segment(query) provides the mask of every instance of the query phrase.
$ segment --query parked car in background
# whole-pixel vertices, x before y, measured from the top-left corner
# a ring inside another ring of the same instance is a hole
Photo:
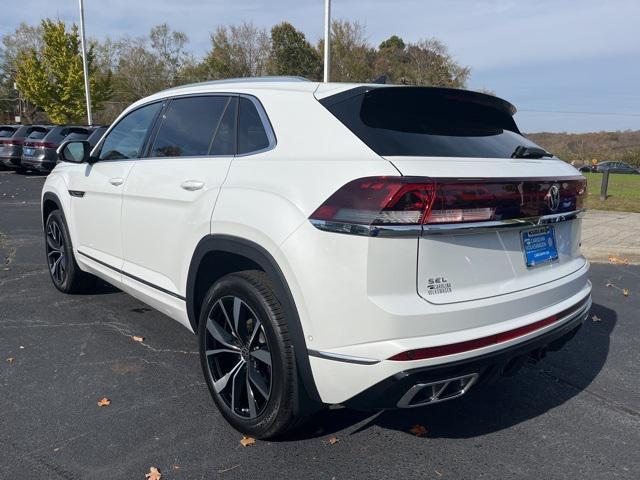
[[[624,162],[607,161],[598,163],[596,167],[596,172],[601,172],[608,171],[611,173],[637,174],[640,174],[639,170]]]
[[[41,172],[48,172],[52,170],[57,163],[57,149],[62,142],[66,139],[75,140],[86,140],[92,132],[93,128],[89,126],[82,126],[62,125],[53,127],[44,135],[35,131],[24,141],[21,159],[21,168],[24,170],[33,170]]]
[[[290,79],[245,79],[202,83],[165,90],[129,106],[92,150],[86,141],[67,141],[58,149],[63,161],[42,187],[42,214],[48,271],[56,288],[65,293],[81,292],[95,274],[166,314],[198,335],[202,370],[214,401],[228,422],[246,435],[263,438],[284,433],[322,405],[338,404],[365,409],[414,408],[460,397],[473,386],[502,374],[511,375],[526,364],[562,347],[579,329],[591,306],[589,264],[579,251],[586,179],[575,169],[522,136],[513,118],[515,106],[492,95],[455,89],[308,82]]]
[[[23,144],[29,136],[31,139],[42,138],[53,127],[49,125],[22,125],[17,128],[11,137],[0,139],[0,161],[7,167],[14,169],[21,170],[21,158],[23,150]]]
[[[0,146],[2,145],[2,141],[7,139],[11,137],[15,132],[19,126],[20,125],[0,125]],[[5,168],[3,162],[0,162],[0,169],[1,169]]]
[[[87,139],[92,149],[97,143],[98,143],[104,134],[108,129],[110,125],[104,126],[94,126],[92,132]],[[69,140],[73,139],[70,136],[68,139]]]
[[[579,171],[583,173],[596,172],[596,165],[584,164],[578,168]]]

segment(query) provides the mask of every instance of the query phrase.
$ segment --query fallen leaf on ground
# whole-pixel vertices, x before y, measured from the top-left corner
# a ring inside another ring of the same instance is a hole
[[[609,256],[609,262],[613,264],[620,265],[629,265],[629,261],[627,258],[623,259],[619,258],[615,256]]]
[[[332,437],[328,439],[329,444],[333,445],[339,442],[340,440],[340,439],[336,437]]]
[[[601,318],[596,315],[593,315],[592,317],[592,321],[595,322],[600,322],[601,320]]]
[[[240,444],[244,447],[250,446],[251,445],[255,445],[256,441],[254,438],[250,437],[242,436],[244,437],[240,440]]]
[[[442,473],[437,470],[434,470],[436,474],[440,477],[442,476]]]
[[[623,295],[625,296],[629,296],[629,292],[630,293],[628,288],[624,288],[623,291]]]
[[[144,341],[144,337],[140,336],[138,336],[134,335],[133,337],[132,335],[132,339],[136,342],[142,343]]]
[[[427,428],[420,424],[415,424],[410,430],[411,433],[417,436],[423,436],[427,434]]]
[[[9,357],[8,359],[7,357],[7,361],[10,365],[11,364],[14,362],[15,358],[13,357]]]
[[[606,285],[606,287],[612,287],[615,285],[611,282],[607,282]]]
[[[101,407],[110,405],[111,401],[111,400],[105,397],[104,397],[98,401],[97,404],[97,405]]]
[[[149,473],[145,474],[145,478],[149,480],[160,480],[162,475],[161,474],[160,470],[155,467],[151,466],[149,470]]]

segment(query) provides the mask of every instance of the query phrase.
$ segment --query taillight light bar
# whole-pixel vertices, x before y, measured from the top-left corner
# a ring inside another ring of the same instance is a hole
[[[386,176],[361,178],[350,182],[339,189],[308,217],[320,229],[349,233],[364,234],[372,229],[416,226],[421,227],[471,224],[485,222],[514,220],[573,212],[582,210],[586,191],[586,180],[583,176],[554,179],[466,179]]]
[[[589,299],[588,298],[577,304],[556,314],[536,322],[521,327],[485,337],[457,343],[418,349],[402,352],[391,357],[387,360],[402,361],[421,360],[457,354],[495,345],[522,337],[567,318],[579,314],[586,305]]]
[[[2,145],[9,146],[19,146],[23,144],[23,142],[24,141],[15,139],[17,140],[7,139],[9,140],[0,140],[0,144]]]
[[[45,142],[39,141],[37,142],[24,142],[24,146],[26,147],[41,148],[57,148],[59,144],[51,142]]]

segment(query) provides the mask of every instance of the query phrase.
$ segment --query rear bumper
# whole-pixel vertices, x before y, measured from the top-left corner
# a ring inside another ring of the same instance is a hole
[[[0,160],[3,164],[5,167],[12,168],[19,168],[21,165],[21,158],[19,157],[4,157],[0,159]]]
[[[343,403],[350,407],[358,409],[387,409],[412,406],[405,403],[406,394],[417,385],[426,385],[447,380],[474,376],[474,384],[482,383],[501,375],[512,375],[529,359],[537,360],[543,357],[547,351],[558,350],[575,335],[588,315],[591,304],[590,296],[582,309],[563,323],[535,337],[513,345],[485,354],[471,358],[437,365],[403,370],[377,383]]]
[[[41,171],[50,171],[56,166],[56,162],[45,158],[33,157],[22,157],[21,162],[20,161],[22,167],[27,169],[31,169]]]

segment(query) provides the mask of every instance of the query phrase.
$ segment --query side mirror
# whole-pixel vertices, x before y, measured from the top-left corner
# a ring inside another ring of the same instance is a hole
[[[91,147],[88,141],[84,140],[72,140],[63,142],[58,148],[57,151],[58,158],[60,161],[76,163],[93,163],[91,157],[90,158]]]

